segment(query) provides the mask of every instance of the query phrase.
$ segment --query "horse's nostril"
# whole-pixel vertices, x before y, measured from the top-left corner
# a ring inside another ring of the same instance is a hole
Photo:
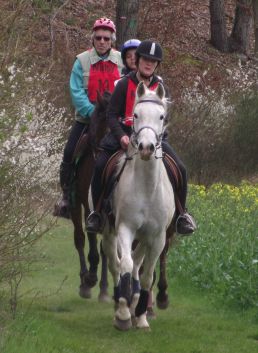
[[[155,149],[154,145],[152,143],[150,146],[150,151],[153,153]]]
[[[141,142],[138,147],[139,151],[142,151],[143,149],[143,144]]]

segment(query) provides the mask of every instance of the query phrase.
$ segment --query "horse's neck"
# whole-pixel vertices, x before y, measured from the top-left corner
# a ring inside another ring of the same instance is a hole
[[[139,186],[142,191],[145,190],[148,194],[152,193],[156,190],[160,183],[160,181],[162,166],[161,167],[162,160],[153,158],[152,160],[148,161],[142,161],[139,155],[135,156],[134,161],[132,172],[134,173],[134,183],[139,185]]]

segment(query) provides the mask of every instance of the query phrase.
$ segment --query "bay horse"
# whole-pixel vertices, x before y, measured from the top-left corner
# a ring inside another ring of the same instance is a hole
[[[87,236],[89,244],[89,251],[88,256],[89,268],[88,268],[84,252],[85,242],[85,235],[83,227],[90,212],[88,202],[88,192],[90,185],[99,143],[106,132],[107,127],[106,120],[106,110],[111,94],[105,91],[102,97],[98,91],[96,105],[91,117],[90,123],[86,134],[82,134],[81,138],[78,143],[74,155],[78,162],[76,166],[76,170],[73,183],[73,190],[71,199],[71,218],[74,228],[74,243],[79,255],[80,265],[80,282],[79,293],[82,298],[91,298],[91,288],[95,286],[98,280],[97,273],[100,256],[99,255],[97,234],[87,232]],[[106,301],[109,299],[107,289],[108,285],[107,278],[107,262],[105,254],[103,253],[101,244],[100,243],[101,265],[102,265],[101,272],[99,299],[101,301]]]
[[[128,330],[132,325],[133,317],[137,328],[149,329],[149,325],[146,315],[150,290],[151,290],[156,262],[162,254],[165,256],[167,250],[166,241],[175,210],[174,192],[162,159],[162,150],[161,143],[165,128],[165,118],[167,111],[167,102],[163,85],[159,84],[154,91],[149,90],[142,81],[137,88],[134,109],[133,130],[127,152],[121,157],[120,167],[123,171],[119,176],[119,180],[114,190],[112,198],[112,204],[115,221],[113,229],[108,225],[103,229],[103,248],[108,260],[108,266],[113,278],[114,286],[114,296],[116,307],[114,323],[115,327],[121,330]],[[132,253],[132,243],[137,240],[136,247]],[[141,276],[139,276],[139,269],[143,265]]]

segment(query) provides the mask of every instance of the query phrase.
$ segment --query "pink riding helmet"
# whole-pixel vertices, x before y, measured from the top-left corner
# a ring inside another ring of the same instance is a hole
[[[101,18],[97,20],[96,20],[93,27],[93,31],[94,31],[100,28],[108,29],[112,32],[116,33],[116,27],[112,20],[111,20],[107,18]]]

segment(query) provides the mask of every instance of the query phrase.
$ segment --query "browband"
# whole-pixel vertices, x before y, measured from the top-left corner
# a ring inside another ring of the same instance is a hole
[[[137,102],[136,102],[135,106],[136,105],[140,103],[148,102],[155,103],[164,107],[164,104],[162,102],[155,100],[148,99],[144,100],[145,99],[141,100]]]

